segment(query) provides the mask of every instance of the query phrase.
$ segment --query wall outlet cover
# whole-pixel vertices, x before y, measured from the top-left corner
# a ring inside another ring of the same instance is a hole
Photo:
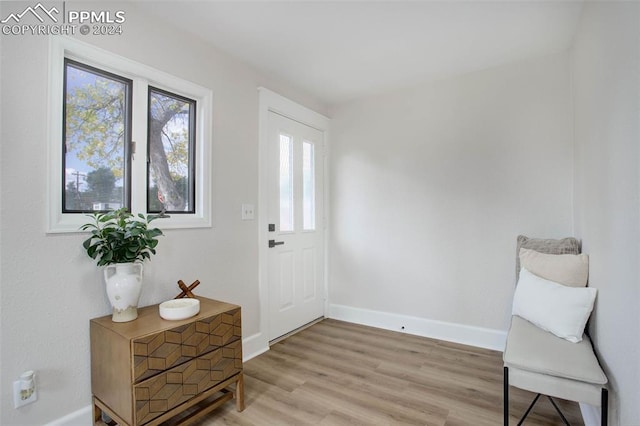
[[[21,393],[21,382],[22,381],[18,380],[13,382],[13,396],[14,408],[18,408],[20,407],[37,401],[38,398],[37,391],[34,383],[34,387],[33,391],[27,398],[23,399]]]

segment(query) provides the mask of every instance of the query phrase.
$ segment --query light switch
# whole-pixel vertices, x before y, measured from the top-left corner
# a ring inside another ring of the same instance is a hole
[[[242,220],[254,220],[254,205],[252,204],[242,204],[242,215],[241,213]]]

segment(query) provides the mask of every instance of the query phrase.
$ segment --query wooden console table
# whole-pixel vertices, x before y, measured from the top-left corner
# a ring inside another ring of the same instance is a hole
[[[162,319],[159,315],[158,305],[141,308],[137,320],[124,323],[113,323],[110,315],[90,320],[92,386],[94,414],[94,424],[98,422],[103,411],[120,425],[136,426],[141,425],[157,425],[168,420],[177,424],[187,424],[203,416],[235,396],[237,411],[244,410],[244,390],[242,356],[241,310],[239,306],[200,297],[200,313],[186,320],[170,321]],[[180,415],[190,408],[195,408],[184,415]]]

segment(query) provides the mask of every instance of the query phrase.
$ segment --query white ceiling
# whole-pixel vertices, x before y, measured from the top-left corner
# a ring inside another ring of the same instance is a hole
[[[262,71],[286,80],[330,105],[360,97],[455,74],[470,72],[513,61],[555,53],[570,47],[582,10],[582,2],[578,1],[469,1],[281,1],[182,1],[154,2],[149,11],[170,23],[202,38],[224,51]]]

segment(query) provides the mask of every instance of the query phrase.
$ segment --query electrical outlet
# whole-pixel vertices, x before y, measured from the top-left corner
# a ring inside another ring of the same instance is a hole
[[[254,205],[252,204],[242,204],[242,215],[241,213],[242,220],[254,220]]]
[[[22,374],[19,380],[13,382],[13,392],[14,408],[18,408],[25,405],[35,402],[38,398],[35,381],[35,374],[33,371],[29,371]]]

